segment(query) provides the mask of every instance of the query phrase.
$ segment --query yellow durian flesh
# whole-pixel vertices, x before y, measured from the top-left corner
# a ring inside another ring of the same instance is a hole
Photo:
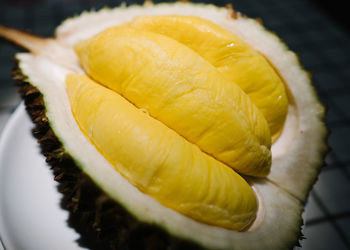
[[[273,141],[275,141],[282,130],[287,113],[288,104],[288,100],[283,81],[265,57],[253,49],[243,41],[236,35],[209,21],[198,17],[190,16],[141,16],[135,18],[130,24],[131,27],[146,30],[165,35],[174,39],[187,46],[199,54],[218,69],[225,77],[239,85],[263,114],[268,122]]]
[[[271,162],[271,139],[269,129],[265,118],[251,102],[248,96],[235,84],[224,77],[216,68],[194,51],[175,40],[159,34],[130,28],[126,25],[110,28],[87,40],[76,43],[75,48],[83,68],[92,78],[122,95],[138,107],[147,110],[151,116],[160,121],[197,146],[203,151],[213,156],[244,175],[265,176],[269,173]]]
[[[143,192],[150,195],[164,205],[202,222],[236,230],[243,230],[255,219],[257,208],[257,202],[254,192],[247,182],[230,168],[199,150],[197,146],[192,144],[160,122],[137,108],[118,94],[94,82],[86,76],[75,74],[67,76],[66,86],[71,105],[72,111],[82,131],[96,147],[115,168],[122,175]]]

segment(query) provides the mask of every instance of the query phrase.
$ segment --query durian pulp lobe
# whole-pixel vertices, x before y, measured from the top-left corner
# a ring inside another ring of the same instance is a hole
[[[138,107],[147,110],[151,116],[165,124],[192,143],[196,144],[200,149],[226,164],[242,174],[263,177],[269,173],[271,162],[271,137],[267,123],[263,115],[252,103],[247,95],[235,84],[229,81],[212,65],[195,52],[177,41],[168,37],[151,32],[133,29],[126,26],[119,26],[108,29],[89,39],[76,44],[75,49],[86,72],[95,80],[120,94]]]
[[[94,82],[84,75],[73,74],[67,76],[66,86],[73,114],[78,124],[83,132],[102,154],[115,168],[121,174],[141,191],[150,195],[164,205],[196,220],[209,224],[234,230],[242,230],[255,219],[258,204],[253,190],[243,178],[230,168],[199,150],[197,146],[192,144],[160,122],[146,114],[118,94]]]
[[[282,130],[286,118],[288,105],[288,100],[283,81],[279,75],[269,63],[265,57],[256,51],[234,34],[207,20],[198,17],[186,16],[141,16],[134,19],[130,24],[132,27],[165,35],[174,39],[187,46],[199,54],[218,69],[226,78],[239,85],[263,114],[267,120],[273,140],[274,142]]]

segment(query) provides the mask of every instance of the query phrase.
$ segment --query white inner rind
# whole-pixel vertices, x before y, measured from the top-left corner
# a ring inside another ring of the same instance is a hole
[[[325,149],[324,139],[326,130],[322,122],[324,110],[318,102],[306,73],[301,69],[295,55],[286,48],[275,36],[268,32],[256,21],[245,18],[232,19],[229,10],[208,5],[199,5],[178,3],[172,4],[148,5],[144,7],[136,6],[83,14],[82,16],[67,21],[57,29],[57,39],[64,47],[48,47],[43,55],[18,54],[19,66],[32,85],[36,86],[43,95],[51,126],[67,151],[76,159],[83,171],[89,175],[103,190],[120,203],[141,221],[161,225],[174,235],[194,241],[206,247],[217,249],[284,249],[291,246],[296,242],[300,231],[302,206],[298,198],[303,201],[318,172],[318,167],[322,162],[321,156]],[[91,36],[108,27],[126,22],[139,15],[179,14],[190,15],[206,18],[234,32],[256,49],[267,56],[283,77],[291,93],[295,98],[295,103],[291,103],[286,124],[281,136],[272,147],[273,161],[271,173],[266,180],[253,179],[251,182],[261,201],[257,220],[247,232],[238,232],[200,223],[163,206],[154,199],[142,193],[122,177],[87,140],[80,130],[72,114],[65,87],[65,76],[73,71],[81,73],[77,64],[66,67],[54,61],[55,56],[47,56],[48,52],[60,55],[61,61],[67,56],[67,62],[77,62],[76,58],[71,58],[74,54],[69,50],[75,42]]]

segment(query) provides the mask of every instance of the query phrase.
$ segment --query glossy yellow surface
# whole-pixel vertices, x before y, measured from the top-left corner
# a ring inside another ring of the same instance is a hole
[[[257,202],[253,191],[246,181],[230,168],[204,153],[197,147],[157,120],[151,117],[118,94],[94,82],[86,76],[75,74],[67,77],[66,82],[67,92],[70,100],[72,111],[82,131],[96,147],[115,168],[120,173],[139,189],[143,192],[150,195],[164,205],[199,221],[235,230],[242,230],[255,218],[257,207]]]
[[[77,43],[75,48],[84,69],[95,80],[120,94],[138,107],[147,110],[151,116],[160,121],[198,147],[203,151],[243,174],[257,176],[265,176],[269,173],[271,162],[271,155],[270,151],[271,139],[269,128],[263,115],[252,103],[248,96],[235,84],[224,77],[222,73],[215,67],[193,50],[171,38],[151,32],[129,28],[128,26],[110,28],[87,40]],[[107,119],[104,123],[108,123]]]
[[[135,28],[154,32],[165,35],[174,39],[187,46],[199,54],[218,69],[226,78],[240,86],[264,115],[269,125],[273,141],[277,138],[284,124],[287,112],[288,101],[283,82],[279,75],[269,63],[265,57],[253,49],[234,34],[207,20],[196,17],[184,16],[142,16],[134,19],[130,25]]]

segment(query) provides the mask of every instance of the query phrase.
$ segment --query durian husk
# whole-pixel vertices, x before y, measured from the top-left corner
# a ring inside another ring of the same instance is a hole
[[[13,73],[16,81],[20,88],[20,92],[25,102],[27,111],[35,125],[33,132],[34,136],[38,139],[42,151],[55,176],[55,180],[59,183],[58,190],[62,194],[61,207],[69,212],[68,224],[76,230],[80,236],[78,242],[80,246],[92,249],[200,249],[200,247],[194,243],[182,240],[170,235],[165,231],[157,226],[140,222],[128,212],[119,204],[110,198],[104,193],[100,189],[87,175],[83,173],[63,147],[55,135],[45,114],[45,107],[41,93],[29,83],[29,81],[20,69],[16,68]],[[299,242],[288,242],[285,249],[292,249],[295,243],[299,247]],[[321,153],[320,152],[322,161],[328,150],[325,146]],[[307,190],[311,189],[316,179],[315,177],[309,184]],[[237,18],[238,13],[233,11],[232,18]],[[327,134],[322,134],[322,140],[326,141]],[[303,236],[300,229],[298,237],[301,240]],[[324,112],[320,120],[324,121]],[[302,226],[301,219],[297,226]],[[21,46],[28,49],[25,45],[19,44]],[[305,197],[298,197],[303,201]],[[319,173],[320,169],[319,167],[316,172]]]
[[[58,191],[63,195],[60,203],[61,207],[69,212],[68,225],[73,228],[79,233],[80,237],[77,241],[80,246],[92,249],[133,249],[137,250],[146,249],[203,249],[194,243],[173,237],[158,226],[144,223],[139,221],[121,206],[107,195],[85,174],[80,169],[75,163],[72,157],[65,150],[51,128],[45,112],[45,107],[42,94],[33,86],[29,83],[18,67],[13,70],[13,78],[19,88],[19,92],[26,106],[26,110],[35,126],[32,131],[34,137],[37,139],[41,149],[41,153],[46,157],[46,161],[50,167],[54,175],[54,180],[58,182]]]

